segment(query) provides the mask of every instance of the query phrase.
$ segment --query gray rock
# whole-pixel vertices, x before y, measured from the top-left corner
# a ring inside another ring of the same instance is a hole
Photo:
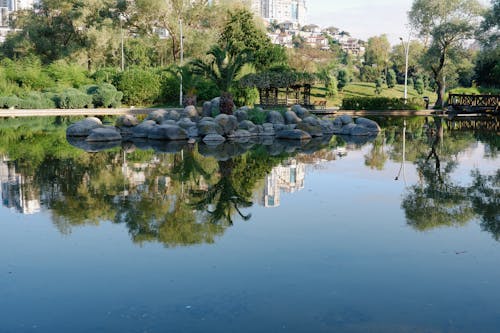
[[[351,116],[347,115],[341,115],[334,120],[334,124],[337,125],[343,126],[348,124],[353,123],[353,120]]]
[[[100,128],[95,128],[91,130],[89,135],[86,140],[88,142],[100,142],[119,141],[123,138],[122,137],[115,127],[102,127]]]
[[[357,118],[355,122],[358,125],[360,125],[372,130],[373,133],[377,133],[381,131],[381,129],[377,122],[374,121],[366,118],[360,117],[361,118]]]
[[[317,117],[313,116],[309,116],[307,117],[306,117],[302,120],[306,123],[315,126],[320,126],[320,121]]]
[[[177,122],[175,120],[167,119],[168,120],[163,120],[161,124],[159,125],[173,125],[173,126],[177,125]]]
[[[285,122],[283,117],[280,112],[276,111],[270,111],[267,116],[265,121],[273,124],[284,124]]]
[[[241,108],[235,111],[234,114],[234,115],[240,123],[243,121],[248,120],[248,115],[247,113],[248,107],[244,107],[246,108]]]
[[[220,135],[224,134],[222,127],[218,125],[215,121],[204,121],[202,120],[197,124],[198,132],[200,136],[205,136],[211,134],[216,134]]]
[[[332,134],[335,132],[335,128],[332,122],[333,121],[331,121],[324,119],[325,120],[320,120],[320,125],[323,133],[326,134]]]
[[[140,123],[139,122],[135,116],[131,115],[122,115],[116,120],[115,125],[117,127],[131,127],[136,126]]]
[[[172,120],[177,121],[181,119],[181,115],[178,111],[174,110],[170,110],[164,114],[164,120]]]
[[[349,135],[354,136],[371,136],[378,133],[378,131],[366,127],[362,125],[355,125],[355,127],[351,128],[350,131]]]
[[[286,111],[284,115],[285,124],[297,124],[302,121],[302,119],[298,117],[296,113],[292,111]]]
[[[262,131],[260,131],[260,135],[265,136],[273,136],[277,133],[276,132],[274,129],[274,125],[270,123],[264,123],[264,124],[260,126],[262,126]]]
[[[309,116],[310,114],[310,112],[306,109],[299,105],[294,105],[293,107],[292,105],[291,111],[293,111],[299,118],[303,119]]]
[[[285,130],[278,132],[276,136],[278,139],[293,140],[309,140],[312,138],[310,134],[301,130],[297,129],[293,129],[295,130]]]
[[[199,132],[197,127],[195,126],[191,127],[186,129],[188,137],[191,138],[195,138],[199,136]]]
[[[152,128],[148,135],[148,139],[163,140],[188,140],[187,132],[179,126],[167,125],[162,125],[158,126]]]
[[[148,133],[153,129],[151,128],[158,126],[157,123],[153,120],[146,120],[140,124],[139,125],[132,128],[133,137],[138,138],[146,138],[148,137]]]
[[[313,125],[304,121],[304,122],[297,124],[297,129],[308,133],[313,137],[319,137],[323,136],[323,132],[321,126],[319,125]]]
[[[223,130],[223,135],[229,135],[233,133],[233,132],[237,130],[239,125],[237,119],[234,115],[220,114],[219,115],[215,117],[215,121]]]
[[[253,131],[257,126],[252,122],[248,120],[244,120],[239,122],[239,129],[247,130],[249,131]]]
[[[189,118],[183,118],[177,122],[177,125],[181,127],[182,128],[186,129],[191,127],[196,126],[196,123],[194,122]]]
[[[228,138],[247,138],[252,136],[252,135],[249,131],[241,129],[239,129],[235,131],[235,132],[228,136]]]
[[[201,140],[206,143],[212,143],[216,142],[217,143],[221,143],[225,141],[226,140],[222,135],[216,134],[208,134]]]
[[[162,109],[158,110],[155,110],[149,113],[146,119],[147,120],[152,120],[156,122],[157,124],[161,124],[164,119],[164,117],[167,113],[167,111]]]
[[[346,125],[344,125],[341,129],[341,130],[339,134],[344,135],[351,135],[351,131],[358,125],[353,124],[355,123],[350,123]]]
[[[204,117],[199,121],[208,121],[215,122],[215,119],[212,117]]]
[[[102,123],[99,118],[93,117],[88,117],[69,126],[66,131],[67,136],[81,137],[88,136],[93,129],[98,128],[103,126]]]
[[[195,106],[191,105],[187,105],[181,113],[181,117],[185,117],[193,119],[198,118],[199,115],[197,110]]]
[[[201,116],[204,117],[211,117],[212,113],[211,114],[211,109],[212,105],[210,101],[205,101],[203,104],[203,106]]]
[[[220,97],[217,97],[211,100],[211,109],[210,107],[211,113],[209,114],[213,117],[219,114],[220,112],[219,105],[220,107]]]

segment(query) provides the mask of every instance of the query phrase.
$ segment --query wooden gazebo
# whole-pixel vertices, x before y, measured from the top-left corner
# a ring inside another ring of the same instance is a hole
[[[315,76],[308,73],[301,73],[293,71],[269,71],[260,73],[247,75],[240,80],[241,86],[249,88],[257,88],[259,93],[260,107],[286,107],[299,104],[307,107],[311,105],[311,87],[315,80]]]

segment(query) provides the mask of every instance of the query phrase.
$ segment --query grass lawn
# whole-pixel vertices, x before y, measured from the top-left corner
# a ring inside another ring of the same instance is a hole
[[[340,91],[336,97],[327,99],[327,107],[336,107],[340,106],[343,98],[356,97],[379,97],[400,98],[404,98],[404,85],[397,85],[393,88],[384,88],[380,95],[376,95],[375,90],[375,83],[359,82],[353,82],[345,87],[341,93]],[[419,95],[413,88],[413,86],[408,86],[408,98],[428,96],[430,99],[431,104],[435,102],[437,97],[435,93],[431,91],[425,91],[423,95]],[[317,85],[312,88],[311,97],[312,102],[319,100],[325,100],[325,88],[321,85]]]

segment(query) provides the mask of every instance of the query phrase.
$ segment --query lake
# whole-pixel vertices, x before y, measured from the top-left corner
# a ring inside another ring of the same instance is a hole
[[[66,139],[65,129],[73,118],[0,119],[0,176],[2,204],[0,208],[0,332],[437,332],[498,332],[500,325],[500,193],[500,141],[497,131],[483,131],[436,118],[375,118],[384,130],[377,138],[324,137],[304,144],[278,141],[226,143],[218,147],[196,144],[141,141],[98,146]]]

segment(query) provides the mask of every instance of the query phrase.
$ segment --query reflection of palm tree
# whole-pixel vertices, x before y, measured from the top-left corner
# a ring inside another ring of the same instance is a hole
[[[194,196],[201,199],[193,205],[199,210],[206,209],[209,215],[209,221],[213,223],[223,220],[230,225],[233,223],[232,216],[234,212],[238,213],[244,220],[248,220],[251,218],[251,214],[245,215],[240,211],[240,207],[250,207],[253,203],[247,200],[235,187],[232,173],[235,162],[231,159],[226,161],[219,161],[220,180],[206,191],[200,191],[194,192]],[[212,211],[209,207],[212,205],[216,206]]]
[[[182,155],[176,155],[174,159],[174,165],[171,173],[174,179],[177,179],[181,181],[188,181],[193,180],[198,186],[200,182],[200,176],[207,180],[211,179],[211,175],[204,169],[202,161],[199,158],[195,153],[194,145],[189,145],[187,149],[183,151]]]

